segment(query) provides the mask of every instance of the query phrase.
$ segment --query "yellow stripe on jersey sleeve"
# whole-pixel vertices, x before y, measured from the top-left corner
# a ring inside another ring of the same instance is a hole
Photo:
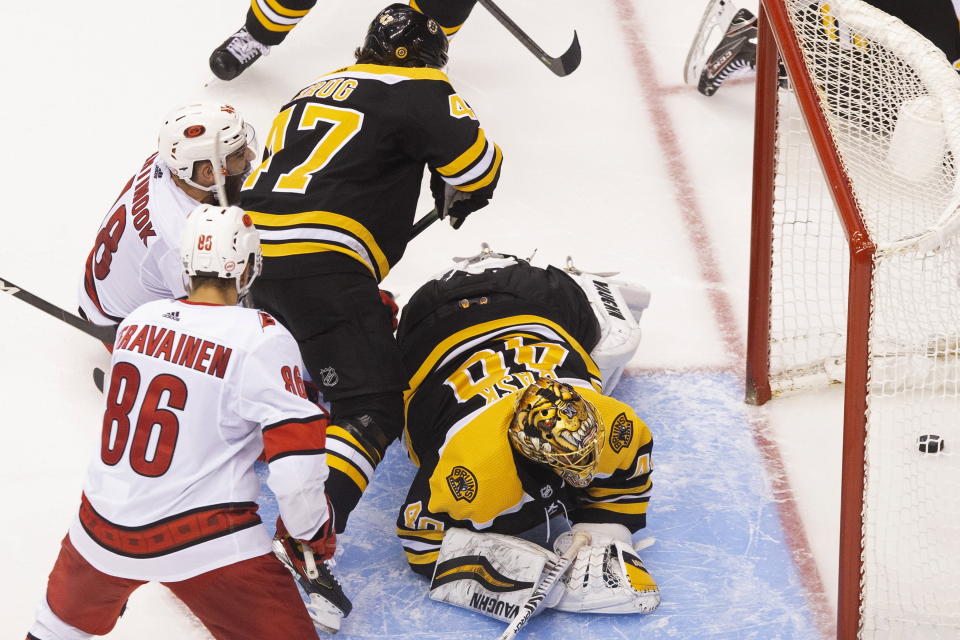
[[[593,498],[601,498],[631,494],[640,494],[650,489],[652,482],[648,481],[642,485],[624,488],[586,487],[586,493]]]
[[[258,5],[257,0],[251,0],[251,9],[261,26],[270,31],[277,32],[287,32],[293,29],[297,24],[278,24],[269,18]]]
[[[451,176],[461,171],[478,159],[486,145],[486,137],[483,129],[479,127],[476,141],[470,147],[454,160],[446,165],[437,169],[438,173],[444,176]]]
[[[366,266],[374,277],[377,278],[375,270],[360,255],[353,251],[337,245],[319,242],[292,242],[280,244],[266,244],[261,246],[263,257],[286,257],[296,255],[301,255],[331,251],[341,253],[349,256]]]
[[[501,164],[503,156],[501,150],[498,145],[494,144],[495,150],[495,156],[491,168],[477,181],[455,187],[459,190],[469,192],[483,188],[490,184],[496,176]]]
[[[421,554],[415,553],[405,550],[405,553],[408,563],[414,565],[426,565],[434,563],[438,560],[439,550]]]
[[[266,0],[267,5],[278,14],[286,17],[293,18],[303,17],[310,12],[310,9],[300,10],[296,10],[285,7],[275,0]]]
[[[444,537],[446,532],[441,529],[410,529],[397,527],[396,534],[403,539],[415,538],[430,541],[440,542]]]
[[[339,471],[349,477],[360,490],[361,492],[366,489],[368,482],[367,478],[351,463],[343,458],[328,452],[327,458],[327,464],[330,469]]]
[[[390,266],[386,257],[373,235],[363,224],[345,215],[324,211],[313,211],[294,214],[274,214],[252,211],[247,211],[257,227],[294,227],[300,225],[316,224],[344,230],[361,242],[375,261],[380,281],[390,272]],[[337,250],[328,248],[310,250],[310,245],[322,243],[305,242],[301,243],[294,242],[275,245],[263,245],[263,256],[274,257],[315,252],[319,250]],[[267,247],[284,247],[293,244],[305,245],[285,254],[278,249],[272,249],[272,255],[267,253]],[[341,248],[341,252],[352,256],[365,264],[365,260],[354,252]],[[373,272],[375,265],[367,265]]]

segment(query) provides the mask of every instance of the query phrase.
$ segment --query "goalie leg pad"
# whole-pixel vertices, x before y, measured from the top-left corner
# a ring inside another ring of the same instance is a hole
[[[505,622],[513,620],[532,593],[544,571],[545,565],[558,559],[556,554],[533,543],[511,536],[489,533],[478,533],[459,528],[451,528],[444,536],[430,588],[430,598],[468,609]],[[544,602],[542,609],[552,606],[550,602]]]
[[[619,380],[623,370],[638,348],[641,338],[640,319],[650,300],[650,292],[644,287],[585,272],[574,273],[567,271],[569,275],[574,279],[587,296],[600,327],[600,339],[590,354],[601,371],[604,394],[612,392]]]

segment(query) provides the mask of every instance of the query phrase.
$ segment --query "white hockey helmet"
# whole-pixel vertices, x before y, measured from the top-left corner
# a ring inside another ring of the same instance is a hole
[[[224,195],[223,188],[227,157],[253,143],[255,136],[252,126],[246,124],[238,112],[231,105],[210,103],[199,103],[181,107],[168,114],[159,133],[158,148],[160,157],[176,176],[195,188],[207,191],[217,190],[223,204]],[[210,161],[213,168],[215,184],[211,186],[201,186],[192,180],[194,164],[199,161]]]
[[[249,215],[237,206],[225,207],[202,204],[188,214],[181,244],[181,258],[186,278],[200,276],[235,280],[238,294],[243,297],[261,270],[262,261],[259,234]],[[252,265],[246,283],[241,284],[241,277],[247,266]]]

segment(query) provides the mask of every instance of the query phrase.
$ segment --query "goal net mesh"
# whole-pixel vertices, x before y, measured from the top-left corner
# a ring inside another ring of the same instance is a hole
[[[800,0],[776,0],[786,6],[803,59],[845,173],[829,179],[849,181],[868,240],[876,246],[869,325],[853,329],[869,332],[869,367],[861,599],[862,638],[960,638],[960,238],[955,213],[960,203],[956,164],[960,157],[960,80],[940,52],[908,26],[858,0],[819,3]],[[850,245],[793,91],[778,90],[769,349],[770,381],[774,394],[844,380]],[[940,450],[926,437],[928,452],[920,452],[921,436],[939,436]]]

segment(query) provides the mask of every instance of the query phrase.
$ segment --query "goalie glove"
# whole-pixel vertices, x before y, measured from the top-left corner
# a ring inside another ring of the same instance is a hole
[[[438,172],[431,170],[430,188],[435,202],[436,209],[440,218],[449,218],[450,224],[454,229],[459,229],[468,215],[486,206],[492,196],[492,189],[488,187],[474,191],[462,191],[447,183]]]
[[[570,544],[576,531],[586,531],[592,535],[592,544],[581,548],[571,568],[563,579],[564,592],[554,608],[562,611],[619,614],[634,613],[649,613],[656,609],[660,601],[660,594],[656,583],[647,571],[631,543],[631,534],[625,526],[612,523],[578,523],[573,526],[573,530],[560,534],[554,544],[555,552],[562,553]]]

